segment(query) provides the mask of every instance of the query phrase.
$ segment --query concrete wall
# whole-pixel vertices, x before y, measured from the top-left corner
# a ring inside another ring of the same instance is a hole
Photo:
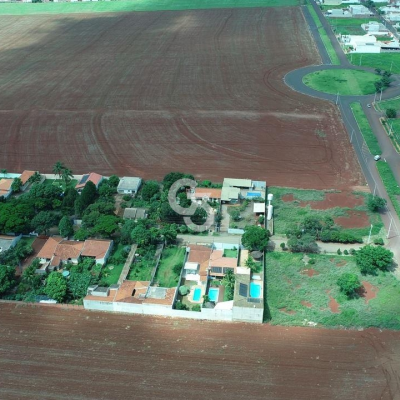
[[[202,320],[229,321],[233,321],[232,310],[226,310],[204,309],[200,312],[196,312],[177,310],[160,305],[138,304],[115,302],[105,302],[100,300],[84,300],[84,308],[89,310],[115,312],[150,315],[164,316]],[[255,318],[249,322],[262,322]]]
[[[228,231],[229,234],[236,234],[240,235],[244,234],[244,230],[243,229],[239,229],[229,228]]]
[[[239,249],[241,245],[240,246],[239,239],[237,244],[223,243],[213,243],[213,247],[217,250],[232,249],[237,248],[235,249]]]
[[[238,307],[234,306],[232,311],[233,311],[232,315],[233,321],[253,322],[258,323],[262,323],[263,321],[263,308],[240,307]]]

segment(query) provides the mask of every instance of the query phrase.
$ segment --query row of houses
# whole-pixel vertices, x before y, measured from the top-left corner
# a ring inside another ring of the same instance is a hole
[[[327,10],[326,15],[330,17],[340,18],[361,17],[372,16],[375,14],[366,7],[362,5],[358,5],[351,5],[345,8],[340,8]]]
[[[101,287],[95,286],[89,287],[87,294],[83,301],[85,309],[155,315],[176,316],[188,318],[233,321],[262,322],[264,309],[263,290],[264,280],[262,272],[254,274],[245,264],[249,256],[249,252],[238,245],[236,256],[225,256],[225,245],[214,243],[211,247],[196,245],[187,246],[184,264],[178,286],[171,288],[159,287],[151,281],[133,281],[125,280],[119,285],[112,285],[108,287]],[[233,300],[224,301],[224,286],[216,285],[229,271],[235,274],[235,283]],[[203,305],[197,312],[176,310],[175,305],[178,300],[191,307],[195,305]],[[180,295],[178,289],[182,285],[190,288],[189,294],[185,296]],[[263,257],[262,252],[254,256]]]
[[[12,185],[15,179],[18,178],[21,180],[22,184],[21,189],[19,190],[24,191],[28,188],[30,184],[29,179],[34,175],[36,171],[32,171],[26,170],[19,175],[13,176],[14,177],[8,179],[8,174],[4,174],[4,176],[7,176],[0,179],[0,197],[2,197],[6,199],[10,197],[13,191],[12,189]]]

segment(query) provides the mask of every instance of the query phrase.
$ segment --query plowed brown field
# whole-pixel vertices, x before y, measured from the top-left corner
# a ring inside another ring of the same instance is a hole
[[[147,178],[161,178],[165,173],[176,170],[194,173],[197,177],[220,181],[226,176],[268,180],[268,184],[308,188],[347,188],[362,182],[359,166],[334,105],[295,93],[284,84],[283,77],[289,71],[299,67],[320,62],[315,47],[299,7],[284,8],[200,10],[194,11],[54,16],[0,16],[0,165],[12,172],[26,168],[49,172],[56,161],[61,160],[76,173],[95,171],[105,174],[138,175]]]
[[[400,333],[369,329],[362,332],[301,328],[291,328],[231,323],[221,323],[89,312],[37,306],[7,304],[1,303],[0,308],[0,398],[5,400],[18,399],[86,400],[117,399],[213,399],[250,399],[295,400],[325,399],[356,400],[398,399],[400,394]]]

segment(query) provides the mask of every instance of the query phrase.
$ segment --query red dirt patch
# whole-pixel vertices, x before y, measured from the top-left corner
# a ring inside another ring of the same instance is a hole
[[[23,261],[21,267],[17,268],[17,274],[20,275],[27,268],[28,268],[36,257],[36,256],[42,248],[46,242],[48,238],[46,237],[37,237],[32,243],[32,245],[33,253]]]
[[[340,306],[338,302],[330,295],[329,296],[330,300],[329,303],[329,307],[332,313],[340,313],[339,306]]]
[[[334,219],[334,222],[338,225],[344,228],[361,228],[369,226],[370,224],[367,214],[363,211],[351,210],[347,212],[348,216],[338,217]]]
[[[368,302],[376,297],[378,292],[379,292],[379,288],[373,285],[367,281],[363,281],[362,280],[363,288],[361,296],[364,297],[366,303],[368,304]]]
[[[313,209],[322,210],[330,209],[335,207],[348,208],[353,208],[360,205],[364,205],[364,199],[361,197],[356,197],[352,192],[346,191],[340,192],[329,192],[325,194],[325,199],[320,201],[303,201],[299,202],[299,207],[304,207],[308,205]],[[293,194],[285,194],[281,199],[285,202],[291,202],[296,200]]]
[[[301,300],[301,304],[309,308],[313,307],[312,306],[312,303],[303,300],[302,302]]]
[[[278,310],[287,314],[292,315],[296,314],[296,311],[292,310],[287,310],[287,308],[285,307],[281,308]]]
[[[269,185],[322,189],[350,187],[364,182],[358,162],[336,106],[330,103],[295,92],[285,84],[283,78],[287,72],[320,61],[300,7],[256,8],[88,14],[21,16],[0,16],[0,78],[1,86],[0,165],[10,171],[29,169],[50,172],[56,161],[62,161],[76,173],[98,172],[105,175],[138,176],[148,179],[159,179],[172,170],[195,174],[197,178],[221,182],[226,176],[268,180]],[[324,139],[314,133],[318,130],[325,132]],[[278,32],[280,40],[271,40]]]
[[[337,267],[342,267],[346,265],[348,263],[344,260],[340,261],[339,260],[336,264]]]
[[[319,275],[319,272],[313,269],[306,269],[301,271],[301,274],[308,275],[309,277],[313,277],[315,275]]]

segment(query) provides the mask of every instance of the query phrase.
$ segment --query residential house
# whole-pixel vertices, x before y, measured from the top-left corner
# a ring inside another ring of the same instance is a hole
[[[361,24],[361,28],[368,33],[372,34],[376,36],[383,35],[387,35],[389,31],[383,24],[376,21],[369,21],[369,22],[365,24]]]
[[[209,276],[216,278],[220,278],[224,277],[229,270],[236,274],[237,263],[239,261],[234,257],[224,257],[224,250],[213,250],[210,257],[209,264]]]
[[[56,270],[60,268],[63,264],[68,263],[77,264],[82,257],[89,257],[95,259],[96,263],[103,265],[105,264],[111,252],[113,244],[113,240],[105,240],[89,239],[83,242],[66,240],[60,237],[50,237],[39,252],[37,256],[40,260],[43,272]]]
[[[187,246],[186,250],[188,254],[187,261],[184,266],[183,278],[189,281],[197,281],[199,285],[202,282],[207,282],[208,276],[209,261],[212,253],[212,249],[208,247],[199,245],[192,245],[188,247]]]
[[[362,5],[358,5],[350,5],[349,8],[350,11],[353,16],[353,17],[364,16],[372,16],[373,14],[368,8]]]
[[[29,187],[30,183],[28,182],[30,178],[34,175],[36,171],[34,171],[24,170],[20,177],[18,178],[21,180],[22,184],[21,190],[24,191]]]
[[[79,192],[81,192],[85,186],[87,182],[91,181],[94,185],[95,185],[97,189],[104,178],[104,177],[96,173],[91,172],[91,173],[83,175],[75,187],[75,189]]]
[[[322,3],[325,5],[338,5],[342,4],[342,0],[322,0]]]
[[[240,199],[251,199],[256,197],[260,197],[265,198],[266,182],[264,181],[253,181],[248,179],[244,179],[224,178],[223,185],[221,195],[221,199],[222,203],[236,203],[240,201]]]
[[[136,221],[147,218],[146,208],[125,208],[124,210],[123,219],[135,220]]]
[[[187,191],[187,198],[200,204],[202,201],[219,202],[221,201],[222,189],[206,188],[202,188],[194,187],[196,188],[192,188]]]
[[[17,236],[1,235],[0,236],[0,253],[4,252],[16,246],[16,245],[20,240],[22,236],[22,235]]]
[[[12,194],[12,190],[11,187],[14,180],[15,179],[8,179],[2,178],[0,181],[0,197],[4,197],[6,199]]]
[[[142,179],[138,177],[125,177],[121,178],[117,188],[117,192],[120,194],[129,194],[133,196],[135,196],[139,190],[142,182]]]

